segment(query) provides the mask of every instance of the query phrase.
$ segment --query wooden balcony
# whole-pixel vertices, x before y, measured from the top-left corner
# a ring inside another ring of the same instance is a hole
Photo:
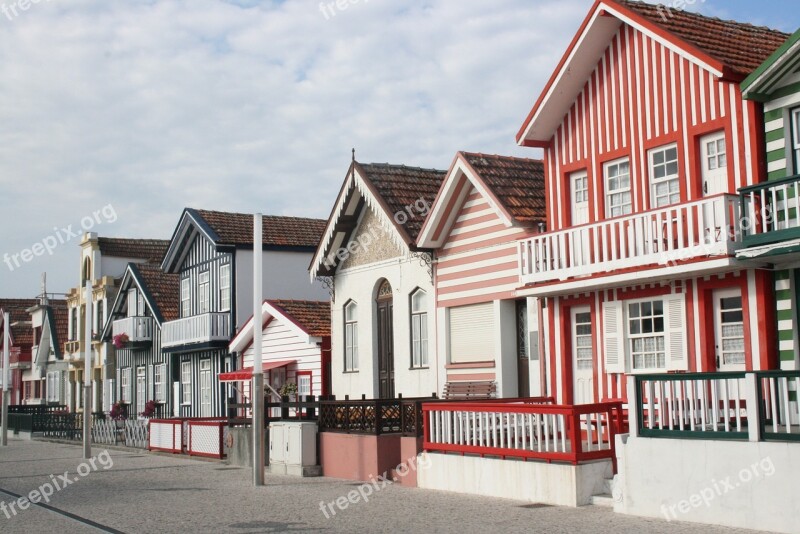
[[[113,321],[112,328],[114,337],[123,333],[128,335],[129,343],[138,344],[146,344],[152,342],[153,332],[153,321],[152,317],[135,316]]]
[[[229,312],[214,312],[184,318],[164,323],[162,330],[162,348],[174,348],[189,345],[198,345],[216,342],[229,342],[231,333]]]
[[[78,340],[74,340],[70,341],[66,341],[64,344],[64,349],[65,357],[69,358],[70,355],[78,353],[77,356],[80,357],[80,353],[82,350],[82,343]]]
[[[700,200],[633,214],[534,236],[519,242],[519,261],[522,284],[528,284],[588,279],[596,275],[647,267],[670,267],[685,272],[702,271],[702,265],[696,263],[699,259],[730,258],[741,245],[741,228],[740,203],[735,195],[723,194]]]
[[[744,217],[742,226],[743,242],[744,247],[772,246],[800,239],[800,174],[781,180],[772,181],[740,189],[740,208]]]

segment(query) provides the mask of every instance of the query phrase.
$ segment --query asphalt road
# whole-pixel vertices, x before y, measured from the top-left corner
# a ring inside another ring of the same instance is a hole
[[[154,454],[143,451],[120,451],[94,447],[95,463],[84,463],[80,446],[11,440],[8,448],[0,448],[0,533],[80,533],[87,532],[162,533],[183,532],[198,533],[345,532],[484,533],[650,533],[740,533],[748,531],[629,517],[616,514],[609,508],[590,506],[577,509],[532,505],[522,502],[408,488],[395,485],[374,488],[365,501],[360,495],[343,510],[324,506],[346,496],[360,486],[353,482],[327,478],[305,478],[267,475],[267,486],[255,489],[251,484],[252,470],[230,467],[220,462],[191,460],[185,457]],[[35,491],[48,494],[48,501],[20,509],[17,497]]]

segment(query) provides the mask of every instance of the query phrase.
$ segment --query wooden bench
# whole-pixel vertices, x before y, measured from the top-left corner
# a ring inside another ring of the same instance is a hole
[[[442,398],[445,400],[466,400],[489,399],[494,397],[496,392],[496,383],[493,381],[464,381],[462,382],[447,382],[444,386]]]

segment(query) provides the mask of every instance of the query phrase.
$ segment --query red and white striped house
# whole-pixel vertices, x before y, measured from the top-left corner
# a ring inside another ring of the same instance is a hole
[[[430,213],[421,231],[418,246],[435,250],[435,284],[437,315],[437,350],[440,373],[448,382],[471,381],[496,381],[498,397],[526,396],[540,393],[530,383],[538,384],[538,366],[530,366],[529,331],[528,324],[532,322],[526,299],[518,299],[519,272],[516,240],[536,234],[543,229],[545,212],[542,162],[538,160],[459,152],[449,170]]]
[[[741,265],[734,257],[747,221],[740,216],[736,190],[766,179],[760,109],[752,102],[744,101],[738,84],[788,38],[786,33],[626,0],[598,0],[590,11],[517,135],[519,145],[544,149],[547,232],[519,241],[520,296],[540,298],[545,326],[542,341],[547,347],[547,391],[563,403],[582,403],[626,397],[623,378],[626,373],[763,369],[776,366],[774,346],[770,272]]]

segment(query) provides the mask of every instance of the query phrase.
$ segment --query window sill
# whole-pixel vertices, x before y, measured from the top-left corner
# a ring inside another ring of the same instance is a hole
[[[344,371],[341,373],[346,374],[357,374],[360,372],[357,370],[351,370],[349,371]]]
[[[422,367],[410,367],[409,370],[412,371],[416,371],[429,370],[430,368],[429,366],[426,366]]]

